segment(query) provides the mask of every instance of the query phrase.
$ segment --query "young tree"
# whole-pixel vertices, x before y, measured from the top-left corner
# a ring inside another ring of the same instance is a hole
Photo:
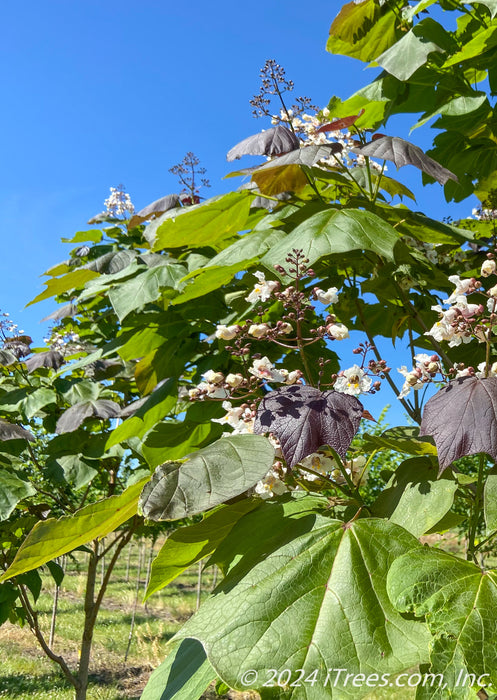
[[[407,677],[420,698],[472,697],[497,681],[495,600],[497,573],[481,565],[479,553],[497,534],[495,474],[497,377],[493,348],[496,320],[494,199],[495,143],[492,97],[497,31],[494,2],[367,0],[346,4],[332,24],[328,49],[381,65],[383,74],[344,103],[334,97],[327,108],[312,114],[309,99],[285,100],[293,87],[278,64],[268,60],[262,72],[262,91],[251,100],[256,113],[271,117],[272,127],[245,139],[228,153],[229,162],[248,154],[269,156],[266,163],[239,171],[251,179],[238,190],[196,204],[171,194],[124,221],[106,220],[110,227],[78,234],[74,242],[90,242],[75,265],[55,268],[41,299],[56,295],[77,307],[76,316],[62,318],[62,328],[92,342],[85,355],[67,367],[73,377],[100,362],[107,369],[105,380],[82,393],[59,390],[73,402],[56,423],[93,436],[95,424],[115,416],[99,415],[105,401],[123,405],[140,395],[138,410],[116,427],[105,422],[105,450],[120,448],[154,473],[123,492],[127,509],[108,499],[95,504],[108,518],[92,535],[99,538],[140,511],[147,519],[173,521],[204,515],[171,535],[152,565],[148,596],[200,559],[218,566],[224,578],[172,642],[170,655],[152,676],[142,698],[152,700],[174,693],[175,700],[197,698],[216,677],[228,687],[257,689],[262,697],[315,698],[359,697],[419,665],[420,672]],[[483,203],[475,218],[453,225],[410,210],[403,202],[415,195],[385,171],[386,162],[419,167],[425,180],[442,184],[447,198],[459,200],[476,191]],[[1,579],[6,585],[82,542],[50,547],[59,525],[51,519],[34,526]],[[399,426],[352,442],[366,413],[360,396],[377,390],[388,383],[416,426]],[[398,111],[423,112],[420,122],[436,117],[439,134],[429,155],[402,138],[375,132]],[[444,531],[458,524],[466,529],[466,559],[419,543],[424,533]],[[372,461],[382,450],[396,450],[395,472],[379,494],[363,485]],[[376,346],[385,340],[405,339],[410,353],[396,376]],[[352,367],[341,367],[338,355],[353,329],[364,334]],[[419,390],[438,382],[438,390],[427,402]],[[444,28],[445,12],[455,12],[456,29]],[[459,459],[475,455],[474,473]],[[41,540],[43,554],[33,559],[33,549]],[[78,523],[83,508],[64,523]],[[23,371],[17,358],[12,371]],[[16,421],[27,427],[25,413]]]

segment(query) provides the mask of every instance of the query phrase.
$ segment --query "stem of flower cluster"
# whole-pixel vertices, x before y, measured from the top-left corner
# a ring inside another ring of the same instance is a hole
[[[481,508],[483,503],[483,490],[485,481],[484,479],[486,464],[486,457],[483,453],[479,453],[479,459],[478,478],[477,483],[470,520],[470,524],[468,536],[467,557],[468,560],[472,560],[478,565],[475,553],[476,551],[475,539],[478,526],[480,519]]]

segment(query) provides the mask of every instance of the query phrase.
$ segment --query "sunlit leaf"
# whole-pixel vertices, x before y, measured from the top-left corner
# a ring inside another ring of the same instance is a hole
[[[276,126],[249,137],[240,142],[229,151],[227,155],[227,160],[232,161],[240,158],[245,155],[259,155],[276,156],[284,154],[299,148],[300,144],[299,140],[290,129],[281,125]]]
[[[445,184],[450,179],[457,181],[457,177],[451,172],[427,155],[417,146],[399,137],[382,136],[373,140],[364,146],[356,147],[352,148],[353,152],[362,155],[387,160],[393,161],[398,168],[407,165],[413,165],[435,179],[441,184]]]
[[[329,445],[344,459],[352,440],[358,429],[364,408],[356,397],[333,391],[322,392],[316,388],[306,385],[293,385],[269,392],[259,404],[253,431],[260,434],[272,432],[281,443],[283,455],[290,466],[297,464],[300,460],[316,451],[320,446]]]
[[[9,517],[19,501],[27,497],[34,495],[36,491],[32,484],[28,481],[21,479],[13,473],[9,472],[4,469],[0,469],[0,521],[4,520]]]

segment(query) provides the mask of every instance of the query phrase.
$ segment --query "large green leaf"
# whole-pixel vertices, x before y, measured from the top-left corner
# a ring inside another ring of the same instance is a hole
[[[223,266],[234,265],[261,256],[268,250],[282,239],[286,237],[286,233],[281,231],[268,228],[259,231],[246,233],[239,239],[219,253],[207,263],[206,267],[215,266]]]
[[[94,539],[103,537],[114,530],[131,517],[136,514],[139,494],[150,477],[145,477],[125,490],[122,494],[110,497],[81,509],[74,514],[57,519],[51,518],[37,523],[28,535],[18,551],[14,560],[8,569],[0,578],[0,582],[36,568]]]
[[[148,268],[130,280],[114,287],[109,293],[109,300],[121,322],[130,312],[143,306],[147,303],[155,301],[160,297],[162,289],[166,287],[175,288],[185,272],[184,266],[172,264]]]
[[[173,409],[177,402],[177,391],[176,382],[172,379],[168,379],[162,386],[158,387],[138,409],[135,414],[131,416],[115,429],[108,438],[106,445],[107,449],[132,437],[137,437],[141,438]]]
[[[18,502],[27,497],[34,495],[36,491],[30,482],[21,479],[13,473],[4,470],[0,468],[0,521],[7,519],[16,506]]]
[[[174,520],[200,513],[243,493],[253,486],[267,474],[273,463],[274,457],[274,448],[266,438],[256,435],[235,435],[223,438],[178,462],[167,462],[157,468],[150,482],[145,485],[140,500],[140,506],[145,517],[154,520]]]
[[[29,306],[33,304],[46,299],[63,293],[82,286],[87,282],[92,279],[99,276],[97,272],[85,269],[79,269],[68,273],[61,277],[51,279],[46,282],[46,289],[26,305]]]
[[[381,54],[394,44],[399,36],[398,17],[389,5],[396,6],[397,2],[379,4],[376,0],[364,0],[360,3],[350,2],[343,6],[340,12],[331,25],[329,38],[326,47],[329,52],[353,57],[365,62],[369,62]]]
[[[478,31],[472,39],[464,44],[463,48],[452,56],[443,64],[442,69],[448,68],[478,56],[497,45],[497,24],[493,22],[490,26]]]
[[[369,250],[389,259],[393,259],[393,250],[396,243],[399,239],[399,235],[390,225],[374,214],[366,211],[349,209],[337,210],[332,209],[315,214],[299,225],[283,240],[275,245],[264,257],[262,261],[265,265],[271,268],[276,264],[283,265],[289,252],[296,248],[303,250],[305,257],[309,258],[311,265],[321,258],[333,254],[342,254],[357,250]]]
[[[438,465],[425,457],[418,457],[405,461],[398,467],[388,483],[372,507],[372,513],[379,517],[386,517],[392,522],[400,525],[417,537],[423,535],[439,522],[451,508],[458,485],[456,481],[448,476],[437,480]]]
[[[482,4],[487,7],[490,12],[492,19],[497,15],[497,0],[472,0],[472,4]]]
[[[143,455],[150,467],[154,468],[166,461],[181,459],[187,454],[202,447],[220,436],[223,431],[222,426],[217,423],[194,423],[187,420],[180,423],[165,422],[160,424],[148,434],[142,449]]]
[[[182,283],[194,277],[193,283],[187,285],[183,292],[172,300],[171,305],[181,304],[192,299],[204,296],[210,292],[220,288],[231,281],[235,274],[245,269],[252,261],[244,261],[228,266],[210,266],[199,270],[195,270],[191,273],[182,279]]]
[[[433,691],[428,697],[441,699],[466,697],[456,685],[457,677],[461,671],[467,671],[479,677],[484,674],[483,683],[497,684],[497,627],[495,623],[495,613],[497,606],[497,571],[484,571],[473,564],[448,553],[426,547],[401,556],[393,562],[387,578],[387,591],[397,610],[423,616],[434,638],[430,655],[432,673],[442,673],[447,687]]]
[[[404,81],[411,77],[419,67],[425,64],[430,53],[444,51],[439,45],[430,39],[440,33],[446,33],[440,25],[430,18],[426,18],[417,24],[398,41],[386,51],[376,58],[375,63],[382,67],[386,71],[400,80]]]
[[[48,460],[46,464],[46,475],[51,479],[57,483],[69,483],[76,491],[85,486],[97,475],[98,471],[92,465],[91,461],[87,460],[80,455],[64,455],[54,459]],[[97,467],[99,463],[93,462]]]
[[[298,677],[297,669],[304,669],[306,677],[316,668],[317,680],[316,684],[296,683],[283,697],[302,700],[361,697],[368,691],[364,687],[324,684],[328,669],[346,668],[348,673],[396,673],[426,660],[429,636],[424,625],[402,617],[392,606],[386,593],[386,575],[391,564],[398,555],[420,547],[418,541],[399,526],[376,519],[362,519],[346,524],[316,512],[303,498],[290,515],[284,514],[288,504],[279,501],[268,503],[244,517],[233,529],[221,546],[226,554],[231,549],[232,565],[230,571],[211,597],[185,625],[179,636],[196,638],[202,642],[210,662],[220,677],[232,687],[243,690],[242,675],[248,668],[256,671],[257,680],[250,686],[263,691],[262,684],[271,679],[268,669],[291,669],[293,681]]]
[[[415,426],[397,426],[386,430],[380,435],[364,434],[363,438],[366,444],[366,448],[372,450],[391,450],[412,455],[437,455],[436,448],[431,437],[418,437],[419,427]]]
[[[210,683],[216,678],[216,674],[208,660],[202,646],[196,639],[184,639],[179,643],[175,644],[163,663],[153,672],[139,700],[196,700],[200,698]]]
[[[223,505],[206,515],[201,522],[175,530],[167,539],[152,564],[150,580],[146,593],[146,598],[165,586],[178,576],[187,568],[210,555],[225,538],[239,519],[260,504],[260,499],[244,499],[231,505]]]
[[[145,231],[145,236],[155,251],[166,248],[210,246],[215,247],[218,242],[243,229],[249,215],[250,206],[253,196],[246,192],[233,192],[222,196],[213,198],[204,203],[167,212],[149,225]]]

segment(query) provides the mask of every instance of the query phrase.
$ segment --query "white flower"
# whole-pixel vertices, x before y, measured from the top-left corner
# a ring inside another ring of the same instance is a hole
[[[286,378],[282,371],[276,370],[273,365],[266,356],[262,358],[254,360],[253,365],[248,370],[253,376],[269,381],[284,383]]]
[[[369,391],[372,381],[358,365],[354,365],[354,366],[342,372],[337,379],[334,385],[334,390],[338,392],[353,395],[358,395]]]
[[[237,373],[236,374],[230,373],[226,376],[225,380],[226,384],[233,388],[236,388],[242,384],[244,380],[244,378],[241,374]]]
[[[292,385],[294,384],[301,378],[302,374],[300,370],[296,370],[289,372],[286,370],[281,370],[281,373],[285,372],[287,374],[286,375],[284,383],[287,385]]]
[[[293,331],[293,328],[291,324],[286,322],[282,322],[278,327],[278,332],[281,334],[287,335]]]
[[[448,279],[451,283],[455,285],[455,289],[448,299],[444,300],[444,303],[451,303],[456,300],[456,297],[462,294],[466,294],[472,285],[473,281],[472,279],[462,279],[456,275],[451,275]]]
[[[489,289],[487,293],[492,297],[497,297],[497,284]]]
[[[258,279],[258,283],[254,285],[254,289],[253,290],[246,299],[249,303],[253,303],[259,300],[264,301],[268,300],[274,290],[278,286],[278,282],[274,281],[266,281],[264,273],[255,271],[254,276]]]
[[[226,433],[225,435],[241,434],[253,433],[254,420],[251,412],[249,408],[233,407],[230,401],[224,401],[222,405],[227,412],[221,419],[211,419],[220,424],[226,424],[232,427],[234,430],[230,433]]]
[[[313,453],[300,461],[300,465],[307,468],[324,475],[332,472],[337,469],[338,465],[333,458],[318,452],[317,453]],[[316,475],[304,472],[304,475],[307,480],[314,481],[320,478]]]
[[[315,287],[314,292],[318,301],[326,306],[337,303],[338,301],[338,290],[336,287],[332,287],[325,291]]]
[[[329,324],[326,328],[327,332],[333,339],[338,340],[342,340],[349,337],[349,331],[347,327],[341,323],[336,324]]]
[[[255,493],[264,499],[270,498],[274,495],[280,495],[288,491],[288,488],[284,482],[280,479],[278,475],[272,468],[265,477],[257,483],[254,489]]]
[[[485,378],[485,370],[486,364],[487,363],[483,362],[478,365],[478,372],[475,373],[477,377],[481,378]],[[494,362],[489,368],[488,374],[487,376],[497,377],[497,362]]]
[[[248,331],[248,334],[253,336],[258,339],[262,338],[267,335],[268,331],[270,330],[270,326],[265,323],[260,324],[255,324],[251,325]]]
[[[224,375],[220,372],[215,372],[214,370],[210,369],[202,375],[206,382],[210,384],[214,384],[216,385],[224,383]]]
[[[227,340],[231,340],[236,337],[240,329],[238,325],[232,325],[228,326],[224,325],[217,325],[217,329],[215,333],[215,337],[219,339]]]
[[[481,276],[486,277],[491,276],[489,275],[495,274],[497,268],[496,264],[494,260],[489,259],[485,261],[484,261],[481,267]]]

